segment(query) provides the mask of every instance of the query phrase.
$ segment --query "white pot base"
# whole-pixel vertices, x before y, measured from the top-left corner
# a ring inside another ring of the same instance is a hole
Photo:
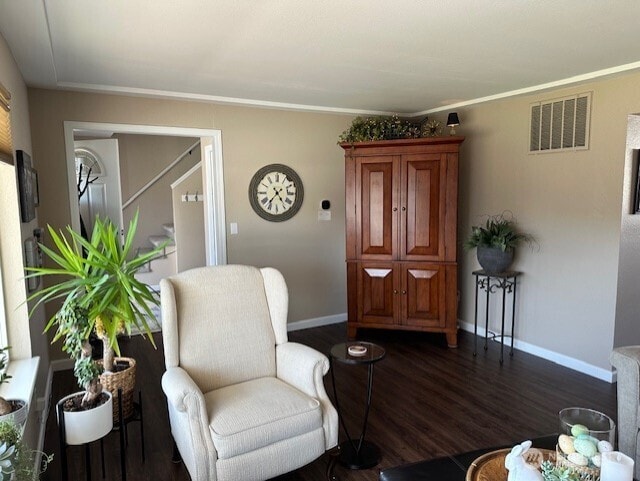
[[[68,445],[80,445],[95,441],[103,437],[111,431],[113,427],[113,420],[112,411],[113,399],[111,393],[107,391],[102,391],[110,398],[104,404],[93,409],[85,411],[71,412],[63,412],[65,428],[65,440]],[[58,403],[63,403],[68,399],[78,395],[84,395],[82,391],[63,397]]]

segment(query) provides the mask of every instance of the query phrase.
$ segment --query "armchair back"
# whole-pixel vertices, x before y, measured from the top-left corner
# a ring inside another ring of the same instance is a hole
[[[276,359],[275,350],[276,340],[263,273],[255,267],[234,265],[192,269],[161,281],[161,299],[165,362],[167,368],[179,366],[186,370],[203,393],[226,386],[258,378],[276,375]],[[286,285],[282,282],[285,290],[281,295],[287,301]],[[285,334],[286,338],[286,308],[284,312]],[[269,296],[279,298],[278,294],[272,292]]]

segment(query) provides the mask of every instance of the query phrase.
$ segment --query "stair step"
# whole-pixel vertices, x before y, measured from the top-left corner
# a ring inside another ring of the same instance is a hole
[[[175,246],[175,241],[171,238],[165,235],[155,235],[147,237],[149,241],[155,248],[164,244],[168,247],[171,246]]]
[[[150,252],[152,251],[152,247],[138,247],[136,250],[136,257]],[[152,272],[151,266],[149,261],[142,266],[138,269],[137,273],[147,273]]]
[[[162,225],[164,231],[166,235],[173,239],[175,239],[175,227],[173,223],[168,223]]]

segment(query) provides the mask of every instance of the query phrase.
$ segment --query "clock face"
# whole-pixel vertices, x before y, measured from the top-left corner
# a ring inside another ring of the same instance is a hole
[[[289,219],[295,215],[301,206],[303,197],[303,187],[300,178],[294,170],[282,164],[272,164],[259,169],[253,177],[249,187],[249,197],[251,205],[256,213],[264,219],[277,222]]]

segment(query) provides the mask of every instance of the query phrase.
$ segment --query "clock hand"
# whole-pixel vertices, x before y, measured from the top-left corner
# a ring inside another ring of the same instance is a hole
[[[274,193],[269,200],[269,202],[272,202],[275,198],[277,195],[279,198],[279,191],[274,186]]]

